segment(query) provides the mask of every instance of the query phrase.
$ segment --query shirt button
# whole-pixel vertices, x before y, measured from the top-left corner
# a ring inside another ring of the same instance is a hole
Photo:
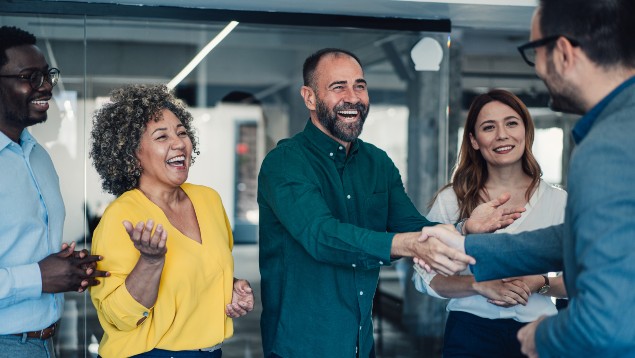
[[[146,317],[148,317],[149,313],[147,312],[143,312],[143,316]]]
[[[331,152],[331,153],[328,154],[330,155],[331,157],[335,154]]]
[[[361,331],[362,330],[362,326],[359,326],[359,330]]]
[[[360,291],[360,296],[363,295],[363,291]]]
[[[353,263],[352,266],[354,269],[356,266],[356,264]]]
[[[343,150],[343,146],[339,146],[338,150],[339,148],[339,150]]]
[[[351,199],[351,195],[347,195],[346,197],[347,199]]]
[[[379,264],[382,265],[384,264],[383,261],[379,261]]]

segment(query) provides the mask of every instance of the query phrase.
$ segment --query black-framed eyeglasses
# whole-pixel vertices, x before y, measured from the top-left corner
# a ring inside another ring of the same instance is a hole
[[[25,74],[9,75],[0,75],[0,77],[9,78],[17,78],[21,80],[28,81],[33,89],[36,90],[40,88],[44,83],[45,79],[53,88],[57,83],[60,76],[60,70],[56,68],[51,68],[45,73],[39,70],[29,73]]]
[[[526,43],[518,47],[518,51],[519,51],[524,61],[530,66],[534,67],[535,65],[536,52],[535,49],[546,45],[557,40],[558,38],[563,37],[567,39],[574,47],[580,46],[580,42],[576,40],[563,35],[554,35]]]

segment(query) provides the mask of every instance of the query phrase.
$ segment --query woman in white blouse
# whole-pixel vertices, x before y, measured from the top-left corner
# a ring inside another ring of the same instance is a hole
[[[475,97],[468,113],[458,162],[452,181],[438,192],[427,219],[444,223],[462,223],[477,206],[499,196],[503,193],[511,193],[511,199],[503,206],[512,207],[526,207],[522,217],[506,228],[496,231],[511,233],[537,229],[561,223],[564,218],[566,192],[540,180],[541,170],[531,151],[534,137],[534,124],[524,104],[512,93],[502,90],[493,90]],[[445,332],[443,357],[523,357],[516,336],[517,331],[525,324],[538,318],[542,315],[553,315],[558,312],[550,297],[565,297],[566,293],[562,278],[543,275],[526,276],[476,283],[469,269],[459,275],[447,277],[418,270],[413,279],[417,290],[439,298],[451,298],[447,307],[449,314]]]

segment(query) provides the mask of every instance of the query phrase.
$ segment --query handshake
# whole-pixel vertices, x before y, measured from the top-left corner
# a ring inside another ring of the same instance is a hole
[[[458,232],[453,225],[447,224],[440,224],[435,226],[424,227],[420,233],[403,233],[395,235],[393,241],[392,252],[392,256],[413,257],[415,263],[424,268],[429,272],[434,271],[443,275],[453,275],[464,270],[468,264],[476,264],[475,259],[465,254],[464,243],[465,237]]]
[[[395,235],[391,252],[393,256],[402,256],[413,257],[414,262],[429,272],[434,271],[443,275],[453,275],[462,271],[470,264],[475,264],[476,260],[465,253],[465,238],[462,233],[480,233],[493,232],[501,228],[508,226],[521,216],[525,209],[521,208],[508,209],[500,207],[511,198],[508,194],[503,194],[498,198],[480,205],[472,212],[470,217],[464,223],[461,234],[454,226],[449,224],[439,224],[434,226],[424,227],[420,233],[403,233]]]

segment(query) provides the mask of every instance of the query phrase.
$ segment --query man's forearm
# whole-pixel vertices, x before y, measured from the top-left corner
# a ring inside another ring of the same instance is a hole
[[[391,247],[391,257],[411,257],[415,256],[416,251],[414,247],[417,243],[418,238],[421,236],[421,232],[413,232],[409,233],[399,233],[394,236]]]
[[[522,276],[562,270],[562,239],[561,235],[562,225],[558,225],[542,229],[514,234],[477,234],[465,236],[465,250],[468,255],[472,256],[480,263],[471,268],[477,282],[508,277]]]

